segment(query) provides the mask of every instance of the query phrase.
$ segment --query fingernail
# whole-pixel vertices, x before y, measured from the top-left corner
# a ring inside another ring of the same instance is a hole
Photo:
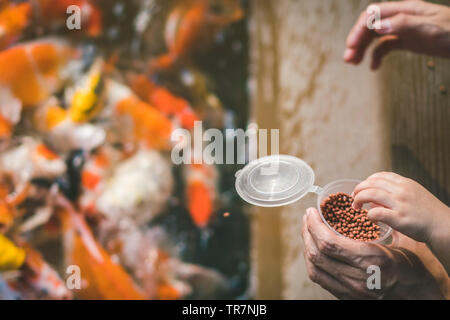
[[[380,27],[376,30],[380,33],[384,34],[391,33],[393,29],[392,30],[392,25],[390,21],[388,20],[383,20],[382,22],[381,20]]]
[[[347,48],[344,53],[343,58],[346,61],[348,61],[351,57],[353,53],[353,50],[348,48]]]
[[[312,208],[308,208],[306,213],[308,218],[310,216],[314,213],[313,212]]]

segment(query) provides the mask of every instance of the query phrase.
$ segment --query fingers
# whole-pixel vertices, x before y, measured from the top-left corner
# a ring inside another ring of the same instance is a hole
[[[368,212],[368,218],[373,221],[382,222],[386,224],[395,229],[397,229],[397,223],[398,219],[396,217],[396,212],[386,208],[379,207],[371,209]]]
[[[401,13],[389,18],[383,19],[380,24],[382,28],[375,28],[374,30],[377,34],[384,35],[388,35],[386,34],[401,36],[405,37],[411,36],[416,33],[418,24],[422,22],[420,18],[415,16]]]
[[[375,178],[369,178],[363,181],[355,187],[355,188],[352,194],[352,197],[354,197],[359,193],[362,191],[373,188],[383,190],[389,193],[391,193],[397,189],[398,188],[396,184],[389,180],[387,180],[383,178],[377,177],[373,177]]]
[[[403,47],[402,41],[396,36],[386,36],[381,38],[373,52],[372,56],[371,69],[376,70],[381,66],[382,60],[389,52],[396,50],[402,49]]]
[[[305,257],[305,263],[307,270],[308,276],[312,281],[331,293],[339,299],[351,299],[351,290],[348,289],[337,280],[333,277],[324,271],[318,268],[310,261]]]
[[[368,14],[364,11],[360,16],[355,24],[351,30],[347,38],[346,43],[347,48],[344,54],[344,61],[355,64],[359,64],[362,60],[364,56],[366,50],[372,41],[377,35],[371,30],[367,26]]]
[[[390,34],[393,27],[400,28],[401,26],[396,22],[400,22],[401,19],[397,19],[392,22],[388,18],[401,14],[402,15],[416,15],[420,14],[420,6],[417,6],[417,1],[399,1],[397,2],[390,2],[376,3],[368,7],[360,16],[348,35],[346,43],[347,48],[344,54],[344,60],[349,63],[357,64],[361,62],[364,56],[366,50],[375,37],[376,37],[380,34]],[[370,30],[367,23],[375,19],[381,19],[381,32],[376,28]]]
[[[314,282],[340,299],[347,299],[351,298],[350,294],[351,290],[346,287],[338,280],[339,276],[335,274],[333,275],[329,274],[325,269],[321,269],[319,265],[327,264],[322,261],[327,258],[323,255],[319,260],[320,253],[313,240],[307,228],[306,215],[305,215],[303,220],[302,235],[304,243],[304,258],[309,278]]]
[[[384,190],[375,188],[370,188],[362,191],[355,195],[354,200],[352,206],[355,209],[361,209],[365,203],[374,203],[381,206],[388,208],[392,208],[394,205],[394,200],[392,199],[392,195],[388,192]]]
[[[401,190],[401,185],[405,180],[405,178],[397,174],[390,172],[380,172],[372,175],[355,187],[352,196],[355,198],[352,206],[356,209],[360,209],[364,204],[369,203],[375,204],[377,206],[387,207],[392,209],[394,205],[394,199],[393,194],[398,194]]]
[[[342,262],[329,256],[324,252],[319,249],[307,227],[310,222],[305,214],[302,234],[304,242],[304,256],[308,274],[311,280],[324,288],[340,299],[348,299],[365,297],[368,298],[376,298],[378,294],[367,290],[366,285],[367,274],[361,266],[356,267],[345,262]],[[370,256],[374,254],[372,252]]]
[[[351,265],[355,267],[360,267],[360,254],[366,250],[366,244],[360,243],[336,234],[325,225],[321,219],[317,210],[312,208],[309,208],[306,218],[306,227],[319,251],[324,254]]]
[[[361,269],[345,263],[339,261],[328,256],[320,251],[314,241],[310,233],[306,227],[302,233],[305,246],[305,258],[311,262],[314,265],[324,271],[332,275],[337,279],[341,280],[345,277],[354,277],[359,274],[361,274]]]
[[[417,1],[410,0],[408,1],[396,1],[377,3],[370,5],[373,6],[377,6],[380,11],[380,18],[383,19],[394,16],[398,14],[420,15],[422,12],[422,8]]]
[[[402,182],[404,178],[401,176],[395,173],[391,172],[379,172],[374,174],[373,174],[367,178],[367,180],[370,179],[377,178],[384,179],[393,183],[395,183],[397,184]]]

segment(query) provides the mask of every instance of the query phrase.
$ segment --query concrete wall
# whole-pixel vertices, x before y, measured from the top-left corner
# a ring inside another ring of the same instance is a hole
[[[380,75],[370,72],[367,64],[357,68],[344,64],[342,58],[347,33],[362,10],[368,5],[369,1],[333,0],[253,0],[250,13],[251,63],[251,82],[253,118],[261,128],[280,128],[280,152],[300,157],[310,164],[315,171],[317,184],[324,185],[336,179],[345,178],[363,179],[374,172],[390,168],[388,123],[380,94]],[[282,299],[309,299],[332,298],[327,292],[312,283],[307,276],[303,259],[303,246],[300,235],[302,217],[307,207],[315,205],[315,196],[309,196],[296,204],[279,209],[269,209],[254,208],[252,226],[253,289],[257,298]]]

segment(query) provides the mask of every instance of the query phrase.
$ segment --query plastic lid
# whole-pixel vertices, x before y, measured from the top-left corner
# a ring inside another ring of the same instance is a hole
[[[314,184],[315,176],[313,171],[309,165],[302,160],[292,156],[284,155],[274,155],[261,158],[251,162],[241,170],[236,173],[236,189],[238,193],[243,199],[251,204],[263,207],[276,207],[290,204],[304,197],[307,193],[315,190]]]

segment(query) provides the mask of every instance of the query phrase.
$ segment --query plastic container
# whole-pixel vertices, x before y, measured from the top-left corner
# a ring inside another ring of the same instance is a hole
[[[251,162],[241,170],[236,173],[236,189],[241,198],[247,202],[254,205],[264,207],[277,207],[291,204],[299,200],[309,193],[313,193],[317,194],[317,205],[321,218],[327,226],[337,234],[343,236],[330,226],[323,216],[320,207],[321,202],[327,197],[332,194],[340,192],[351,194],[356,186],[361,181],[348,179],[338,180],[330,183],[323,188],[314,185],[315,177],[314,172],[310,166],[302,160],[293,156],[283,155],[275,155],[261,158]],[[377,223],[380,227],[380,238],[370,242],[375,243],[383,243],[389,240],[392,229],[388,226],[382,223]]]
[[[322,213],[321,209],[321,205],[322,201],[332,194],[343,192],[350,195],[354,189],[361,181],[348,179],[343,179],[341,180],[337,180],[326,185],[325,187],[321,188],[317,194],[317,208],[320,214],[322,221],[334,232],[339,235],[343,236],[328,224]],[[369,242],[376,243],[384,243],[388,241],[392,232],[392,228],[383,223],[379,222],[376,224],[380,226],[380,238]],[[363,205],[363,209],[370,209],[370,205]]]

